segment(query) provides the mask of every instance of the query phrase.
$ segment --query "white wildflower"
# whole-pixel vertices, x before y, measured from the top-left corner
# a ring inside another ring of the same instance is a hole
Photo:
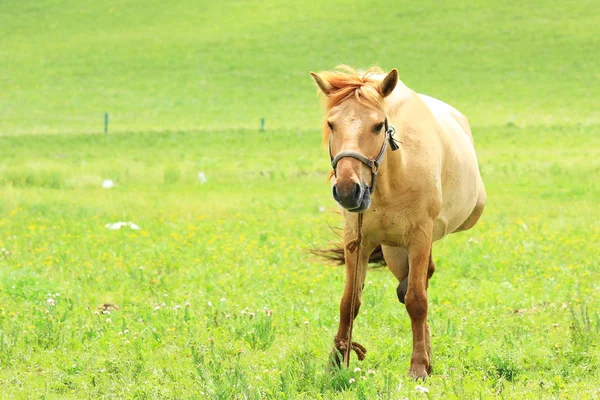
[[[415,390],[421,393],[425,393],[429,392],[429,389],[425,387],[418,385],[415,388]]]
[[[106,228],[112,230],[118,230],[125,226],[127,226],[134,230],[140,230],[141,228],[136,224],[132,222],[126,222],[121,221],[113,223],[109,223],[105,225]]]

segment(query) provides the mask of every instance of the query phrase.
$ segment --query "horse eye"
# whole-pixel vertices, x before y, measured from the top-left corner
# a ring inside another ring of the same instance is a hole
[[[332,123],[328,121],[327,124],[330,130],[333,131],[333,127]]]
[[[384,123],[380,123],[376,125],[373,130],[374,130],[375,133],[378,133],[383,129]]]

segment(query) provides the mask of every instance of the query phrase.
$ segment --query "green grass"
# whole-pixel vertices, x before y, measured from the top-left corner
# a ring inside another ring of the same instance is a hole
[[[339,0],[322,4],[271,1],[193,2],[0,2],[0,287],[0,392],[3,398],[383,398],[600,398],[600,268],[596,256],[600,233],[600,182],[600,123],[598,111],[599,17],[594,2],[473,2],[468,7],[450,2],[355,3]],[[407,379],[411,347],[410,320],[395,294],[396,279],[386,269],[370,269],[354,337],[369,349],[366,360],[331,375],[325,367],[336,329],[345,272],[306,253],[335,239],[328,226],[341,226],[326,180],[328,153],[320,144],[320,107],[308,72],[338,65],[397,67],[408,86],[449,102],[470,117],[489,201],[481,222],[471,231],[448,237],[433,248],[437,269],[429,290],[434,374],[424,383]],[[131,220],[142,229],[108,230],[105,224]],[[111,113],[110,135],[90,135],[101,131],[104,111]],[[116,188],[101,189],[103,179],[114,179]],[[200,184],[197,173],[205,172],[208,182]],[[264,116],[266,132],[256,130]]]
[[[379,398],[419,397],[415,383],[406,377],[411,349],[410,320],[396,298],[394,277],[388,271],[376,269],[368,273],[364,304],[356,326],[356,338],[370,350],[364,362],[353,361],[350,369],[331,376],[325,366],[335,330],[338,305],[343,286],[343,269],[323,264],[306,253],[307,249],[326,245],[333,238],[327,226],[342,224],[337,214],[319,211],[319,207],[334,208],[325,179],[328,160],[316,129],[311,136],[292,132],[164,133],[98,136],[80,135],[1,137],[0,192],[0,283],[0,391],[16,397],[117,397],[224,398],[247,396],[254,398]],[[499,395],[509,398],[591,398],[599,396],[600,271],[595,254],[600,234],[597,173],[600,169],[600,129],[596,126],[583,128],[476,128],[480,160],[490,199],[484,218],[474,230],[447,238],[433,249],[438,269],[430,287],[430,323],[432,327],[435,374],[424,384],[432,398],[489,398]],[[105,223],[132,220],[143,230],[107,230]],[[103,315],[98,305],[114,303],[121,309]],[[117,187],[105,190],[99,186],[105,178],[115,179]],[[209,182],[201,185],[196,172],[204,170]],[[231,159],[231,142],[240,146],[235,159]]]

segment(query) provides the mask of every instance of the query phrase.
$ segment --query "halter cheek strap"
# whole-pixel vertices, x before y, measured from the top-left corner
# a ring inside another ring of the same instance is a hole
[[[368,167],[371,171],[372,179],[369,188],[369,192],[372,194],[375,187],[379,167],[382,161],[389,143],[391,150],[394,151],[398,150],[399,146],[396,139],[394,137],[395,131],[394,127],[388,124],[388,120],[386,117],[385,122],[386,135],[379,153],[375,159],[370,159],[360,153],[353,151],[343,151],[339,153],[334,157],[331,151],[331,143],[332,139],[330,134],[329,141],[329,150],[332,167],[334,171],[334,174],[337,178],[337,173],[336,168],[338,163],[342,158],[349,157],[357,159]]]

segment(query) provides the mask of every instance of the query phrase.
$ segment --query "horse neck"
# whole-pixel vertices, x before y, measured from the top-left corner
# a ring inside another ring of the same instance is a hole
[[[380,165],[378,175],[376,187],[374,193],[373,201],[381,200],[385,201],[392,193],[392,187],[396,186],[398,182],[402,180],[402,176],[404,172],[403,164],[404,160],[404,154],[401,144],[399,149],[393,152],[389,146],[385,156]]]
[[[376,201],[378,197],[385,202],[385,199],[392,195],[392,189],[398,182],[402,181],[405,170],[404,166],[407,154],[403,148],[402,143],[404,134],[403,127],[401,123],[403,117],[401,108],[409,102],[416,93],[399,81],[395,90],[386,100],[388,104],[388,116],[390,125],[394,126],[395,130],[394,138],[399,144],[399,148],[393,152],[389,146],[379,168],[379,174],[377,186],[375,190],[373,201]]]

